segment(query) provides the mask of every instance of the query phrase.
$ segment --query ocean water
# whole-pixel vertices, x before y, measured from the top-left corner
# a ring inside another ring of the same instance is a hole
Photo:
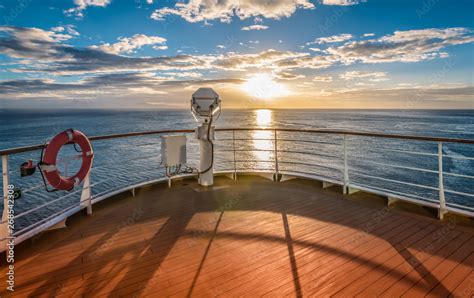
[[[474,110],[428,111],[362,110],[225,110],[215,125],[219,128],[251,128],[334,129],[395,134],[474,139]],[[434,202],[438,200],[437,143],[363,137],[347,137],[349,179],[352,184],[391,193]],[[117,110],[77,111],[0,110],[0,149],[25,146],[44,143],[63,130],[71,128],[80,130],[89,136],[167,129],[193,129],[197,124],[188,111],[121,111]],[[91,175],[92,191],[97,196],[122,187],[140,182],[165,177],[160,164],[160,136],[145,136],[93,142],[95,154],[94,165]],[[279,169],[286,172],[300,173],[337,181],[343,181],[343,137],[326,134],[279,133],[278,150]],[[17,230],[37,224],[60,211],[77,204],[80,199],[80,191],[46,193],[39,173],[29,177],[20,178],[19,165],[30,158],[36,163],[40,158],[40,151],[10,155],[9,160],[11,183],[23,190],[23,197],[15,202],[15,212],[21,214],[39,206],[44,206],[17,219]],[[234,165],[232,133],[224,132],[217,134],[215,164],[217,170],[274,170],[273,133],[263,131],[235,132],[237,155]],[[466,176],[474,176],[474,145],[446,144],[444,148],[444,165],[447,204],[474,208],[474,197],[458,193],[473,193],[474,180]],[[188,134],[188,163],[197,167],[198,147],[193,135]],[[63,173],[74,173],[80,161],[72,161],[63,169]],[[61,151],[60,158],[77,154],[69,147]]]

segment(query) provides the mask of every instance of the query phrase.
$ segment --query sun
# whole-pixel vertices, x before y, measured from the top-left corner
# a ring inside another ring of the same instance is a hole
[[[251,96],[262,99],[267,99],[285,96],[289,95],[289,91],[286,86],[275,81],[269,74],[262,73],[253,75],[242,85],[241,89]]]

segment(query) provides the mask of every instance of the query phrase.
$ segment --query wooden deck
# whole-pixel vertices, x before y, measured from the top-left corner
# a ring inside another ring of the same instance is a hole
[[[87,297],[108,296],[112,297],[167,296],[273,296],[403,297],[472,297],[474,293],[474,234],[471,228],[461,228],[455,223],[442,223],[430,218],[384,208],[383,203],[370,205],[346,199],[335,190],[322,190],[316,182],[297,180],[275,183],[257,177],[243,177],[237,182],[220,177],[212,191],[201,188],[192,181],[185,181],[169,189],[161,185],[139,190],[135,198],[125,195],[95,206],[93,216],[79,215],[69,220],[67,229],[47,233],[18,247],[16,252],[15,297],[30,296]],[[9,295],[2,285],[0,295],[4,297]],[[2,267],[2,280],[7,270]]]

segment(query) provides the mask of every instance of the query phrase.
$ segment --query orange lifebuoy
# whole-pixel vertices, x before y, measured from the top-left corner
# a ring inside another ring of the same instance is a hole
[[[91,169],[93,157],[93,152],[91,144],[88,138],[80,131],[71,129],[62,132],[54,137],[46,147],[44,153],[41,164],[41,169],[44,174],[44,176],[50,185],[57,190],[71,190],[83,181]],[[82,153],[82,164],[78,172],[74,175],[70,177],[65,177],[61,176],[56,166],[57,162],[57,157],[60,150],[66,143],[74,143],[80,146]]]

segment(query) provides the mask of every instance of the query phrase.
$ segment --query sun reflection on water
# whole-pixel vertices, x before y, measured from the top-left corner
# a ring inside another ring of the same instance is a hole
[[[253,149],[258,151],[253,151],[254,158],[257,162],[255,164],[256,170],[260,170],[272,168],[272,163],[264,162],[265,161],[272,161],[273,157],[272,151],[274,148],[273,138],[274,138],[272,131],[260,131],[256,130],[258,131],[253,131],[252,136],[253,142],[252,140]],[[265,109],[255,110],[255,117],[258,128],[263,128],[270,127],[272,123],[273,119],[273,115],[271,110]]]
[[[261,110],[256,110],[255,113],[256,122],[259,127],[266,127],[271,126],[273,118],[272,110],[264,109],[259,109]]]

